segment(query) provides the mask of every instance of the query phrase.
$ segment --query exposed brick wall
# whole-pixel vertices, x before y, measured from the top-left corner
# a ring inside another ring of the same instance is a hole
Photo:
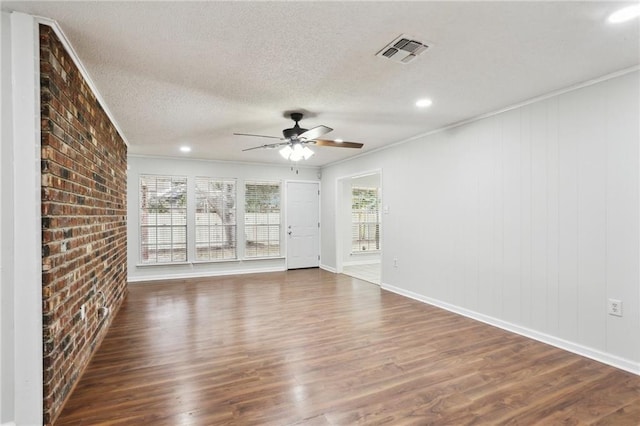
[[[126,145],[111,122],[54,32],[49,26],[40,25],[40,40],[42,163],[42,242],[44,409],[44,424],[52,423],[106,331],[126,293]],[[99,308],[104,304],[111,310],[108,315],[100,315]],[[85,319],[81,318],[81,305],[87,310]]]

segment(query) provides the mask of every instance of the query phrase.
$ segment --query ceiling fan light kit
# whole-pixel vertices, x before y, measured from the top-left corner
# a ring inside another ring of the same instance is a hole
[[[302,160],[302,159],[306,160],[312,156],[314,152],[306,146],[301,146],[303,145],[299,143],[293,144],[293,146],[287,145],[278,151],[282,157],[288,160],[296,162]]]
[[[288,145],[286,145],[286,146],[279,150],[280,155],[285,159],[288,160],[293,152],[293,149]]]
[[[234,135],[260,137],[279,139],[284,142],[263,145],[245,149],[242,151],[247,151],[264,148],[263,149],[282,147],[278,153],[286,160],[295,162],[308,159],[315,154],[306,144],[312,144],[320,146],[362,149],[363,143],[325,140],[316,138],[332,131],[332,128],[322,125],[317,126],[311,129],[305,129],[300,127],[298,122],[303,118],[303,113],[296,112],[289,115],[296,124],[291,128],[283,130],[283,138],[278,138],[273,136],[259,135],[244,133],[234,133]]]

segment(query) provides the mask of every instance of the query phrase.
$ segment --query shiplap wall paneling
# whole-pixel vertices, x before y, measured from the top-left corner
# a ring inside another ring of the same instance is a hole
[[[521,135],[520,120],[521,110],[513,110],[499,117],[502,128],[502,152],[503,178],[502,182],[503,200],[503,256],[504,260],[502,286],[503,284],[501,315],[505,320],[517,324],[521,324],[521,272],[522,230],[521,200],[522,194],[521,143]]]
[[[576,92],[576,102],[580,103],[582,110],[582,116],[589,119],[580,119],[579,132],[576,136],[578,181],[578,206],[577,211],[578,235],[577,246],[579,295],[576,302],[578,311],[578,340],[590,347],[604,350],[606,337],[605,325],[606,307],[606,157],[606,120],[601,119],[606,116],[603,104],[598,98],[602,99],[606,97],[606,90],[603,86],[593,87],[595,95],[588,98],[581,92]]]
[[[558,106],[557,97],[544,102],[546,113],[546,168],[547,172],[546,181],[547,186],[546,207],[547,214],[546,219],[547,228],[546,251],[546,265],[547,271],[546,278],[547,296],[546,329],[539,330],[555,336],[559,335],[559,305],[558,301],[559,287],[559,221],[559,147],[557,127],[558,115]]]
[[[640,339],[638,335],[640,320],[639,304],[640,298],[640,280],[638,268],[639,250],[638,244],[639,226],[638,196],[640,127],[628,125],[637,122],[640,115],[640,79],[637,72],[608,82],[602,101],[605,107],[606,133],[604,142],[607,147],[606,218],[606,297],[623,300],[623,318],[607,315],[606,320],[606,350],[629,359],[640,360]],[[629,184],[636,181],[636,185]]]
[[[578,100],[568,94],[559,105],[558,112],[560,125],[558,129],[558,206],[559,210],[558,225],[558,263],[559,267],[558,312],[558,333],[559,337],[569,340],[575,339],[577,335],[578,271],[577,243],[578,239],[578,193],[577,146],[581,116],[577,111],[582,111]]]
[[[533,104],[529,109],[531,125],[530,129],[531,141],[530,145],[531,167],[531,268],[530,275],[531,279],[530,290],[530,326],[536,329],[546,330],[548,326],[547,322],[548,316],[547,304],[548,288],[548,268],[546,255],[547,251],[548,233],[547,201],[548,197],[548,178],[547,149],[548,126],[547,113],[549,107],[548,103]]]

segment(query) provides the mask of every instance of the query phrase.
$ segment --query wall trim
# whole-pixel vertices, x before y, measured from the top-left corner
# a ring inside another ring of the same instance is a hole
[[[538,102],[590,86],[640,70],[640,65],[636,65],[606,75],[576,84],[519,102],[498,110],[482,114],[435,129],[409,137],[405,139],[372,150],[358,155],[324,165],[322,169],[341,164],[379,152],[384,151],[409,142],[449,130],[494,116]]]
[[[162,274],[145,276],[129,276],[127,279],[129,283],[138,283],[150,281],[173,280],[178,279],[201,278],[234,275],[238,275],[259,273],[280,272],[286,271],[285,266],[279,266],[277,267],[268,267],[248,269],[229,270],[219,271],[204,271],[185,273]]]
[[[382,283],[381,288],[400,295],[473,319],[498,328],[524,336],[591,359],[640,376],[640,363],[629,360],[578,344],[544,333],[543,333],[467,309],[431,298],[423,295],[388,284]]]
[[[327,265],[323,264],[321,264],[319,265],[320,269],[333,273],[337,273],[336,269]]]
[[[203,158],[183,157],[173,156],[151,155],[138,154],[128,153],[128,158],[134,158],[162,160],[174,160],[178,159],[186,161],[191,161],[206,162],[222,164],[257,166],[263,167],[286,168],[290,168],[291,164],[273,163],[266,163],[242,161],[220,160]],[[294,166],[298,169],[319,170],[322,166],[299,165]]]
[[[116,129],[128,148],[131,147],[123,131],[114,116],[111,112],[86,68],[85,68],[75,50],[59,25],[55,20],[48,18],[34,15],[35,23],[50,26],[56,34],[60,41],[78,69],[85,81],[92,91],[97,100]]]

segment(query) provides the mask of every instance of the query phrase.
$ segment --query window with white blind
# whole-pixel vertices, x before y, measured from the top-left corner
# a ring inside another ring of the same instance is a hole
[[[380,222],[379,199],[378,188],[364,187],[354,187],[352,189],[352,253],[376,250],[380,250]]]
[[[187,177],[151,175],[141,175],[140,180],[140,259],[143,264],[183,262],[187,260]]]
[[[196,260],[201,261],[233,259],[237,258],[236,241],[236,179],[217,179],[198,176],[195,180],[196,203],[195,232]]]
[[[245,249],[245,257],[271,257],[280,256],[281,215],[280,211],[281,187],[280,182],[249,181],[245,183],[245,224],[244,222],[246,240]]]

